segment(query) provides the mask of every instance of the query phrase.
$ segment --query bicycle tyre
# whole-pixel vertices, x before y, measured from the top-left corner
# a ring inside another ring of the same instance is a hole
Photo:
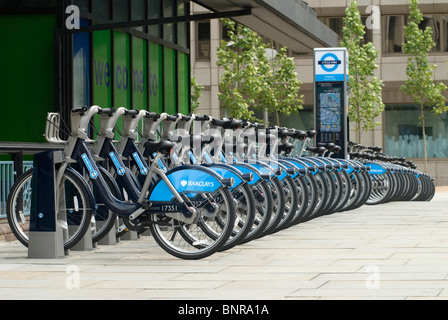
[[[222,218],[217,226],[218,235],[212,238],[208,237],[204,230],[203,223],[216,223],[212,220],[208,220],[200,213],[194,223],[185,223],[170,217],[162,213],[154,213],[149,215],[150,222],[149,227],[151,233],[154,239],[159,246],[168,253],[176,257],[187,260],[194,260],[206,258],[219,251],[223,245],[227,242],[233,230],[235,219],[235,208],[233,198],[228,188],[221,188],[211,196],[214,198],[222,197],[222,202],[225,206],[224,210],[219,211],[225,216],[225,226],[222,225]],[[186,194],[184,196],[191,196]]]
[[[62,181],[65,187],[58,186],[59,194],[64,190],[65,202],[65,206],[69,202],[66,198],[73,200],[74,208],[66,208],[65,214],[59,208],[56,214],[57,218],[67,216],[66,220],[56,220],[63,230],[64,240],[64,249],[68,250],[78,243],[89,229],[93,211],[95,210],[91,192],[81,180],[80,175],[68,169],[64,173]],[[27,248],[29,244],[29,222],[20,208],[23,208],[30,211],[31,201],[27,202],[27,207],[24,207],[21,198],[25,189],[30,188],[27,192],[31,192],[31,183],[34,169],[30,169],[21,175],[16,181],[10,191],[7,202],[7,208],[6,212],[9,225],[16,238]],[[59,201],[59,206],[63,205],[62,201]],[[73,186],[65,185],[66,182]],[[22,202],[19,206],[17,201]],[[31,200],[27,198],[25,201]],[[15,211],[19,208],[19,212]]]

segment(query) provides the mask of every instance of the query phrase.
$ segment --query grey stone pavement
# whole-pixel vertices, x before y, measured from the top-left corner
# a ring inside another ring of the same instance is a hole
[[[121,242],[112,246],[102,246],[90,251],[70,251],[70,255],[61,259],[32,259],[27,257],[27,249],[17,242],[0,243],[0,299],[46,299],[105,299],[224,300],[364,299],[448,299],[448,192],[439,189],[431,202],[397,202],[373,206],[364,206],[356,210],[324,216],[252,242],[198,261],[185,261],[172,257],[161,250],[149,236],[144,236],[137,240]]]

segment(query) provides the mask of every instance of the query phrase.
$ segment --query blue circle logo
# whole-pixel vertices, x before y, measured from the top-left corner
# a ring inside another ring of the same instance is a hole
[[[96,179],[98,177],[98,173],[94,170],[93,170],[89,173],[91,174],[89,174],[92,179]]]
[[[327,72],[332,72],[336,70],[341,63],[341,59],[340,61],[337,56],[333,53],[328,53],[324,55],[323,55],[321,59],[318,63],[320,66],[321,64],[322,69]]]

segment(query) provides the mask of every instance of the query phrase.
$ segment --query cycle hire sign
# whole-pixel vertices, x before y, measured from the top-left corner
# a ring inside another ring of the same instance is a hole
[[[348,72],[346,72],[348,67],[345,48],[335,48],[335,50],[330,50],[326,49],[322,50],[315,49],[315,81],[321,82],[322,81],[344,81],[344,77],[348,77]]]
[[[314,100],[315,123],[316,137],[316,142],[331,143],[341,146],[341,151],[333,156],[337,158],[347,158],[348,126],[347,112],[348,104],[348,56],[346,48],[318,48],[314,50],[314,89],[315,93]]]

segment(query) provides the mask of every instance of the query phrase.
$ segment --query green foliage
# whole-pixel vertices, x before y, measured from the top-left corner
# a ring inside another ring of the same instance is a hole
[[[417,0],[410,0],[410,12],[408,25],[404,27],[405,33],[404,53],[410,54],[406,71],[408,78],[405,84],[401,88],[406,94],[411,95],[415,103],[419,105],[429,105],[435,113],[439,114],[446,111],[445,99],[442,92],[448,88],[442,83],[434,84],[434,72],[438,65],[429,64],[427,57],[429,53],[435,45],[432,36],[432,28],[428,27],[423,31],[418,25],[423,21],[423,16],[419,9]]]
[[[302,98],[298,94],[301,83],[297,78],[294,62],[292,58],[287,57],[287,49],[283,48],[274,60],[270,61],[266,53],[267,47],[262,38],[254,31],[241,25],[237,25],[229,19],[223,19],[223,24],[228,30],[229,42],[222,41],[217,51],[217,65],[224,68],[224,72],[220,79],[220,91],[217,96],[222,102],[223,107],[228,110],[230,117],[246,119],[252,121],[262,121],[255,118],[253,112],[250,108],[272,112],[289,114],[302,108]]]
[[[384,86],[383,82],[373,75],[375,71],[378,67],[375,62],[378,53],[371,42],[362,44],[365,32],[365,28],[362,22],[357,2],[353,1],[350,6],[346,9],[346,15],[343,20],[344,21],[342,46],[347,48],[349,59],[349,108],[348,113],[350,121],[355,123],[355,129],[358,135],[359,142],[362,129],[366,131],[373,129],[378,123],[373,120],[384,111],[384,106],[381,93]]]
[[[194,110],[198,108],[200,104],[199,98],[200,98],[204,89],[204,86],[201,85],[197,83],[197,81],[195,77],[192,77],[191,80],[191,109],[194,113]]]
[[[432,28],[428,27],[424,30],[418,27],[423,20],[423,16],[418,7],[418,0],[410,0],[410,13],[407,26],[405,26],[405,34],[404,53],[409,54],[408,63],[406,70],[407,78],[406,83],[401,88],[404,92],[412,97],[415,103],[419,105],[420,109],[420,119],[422,127],[424,147],[425,173],[427,170],[427,157],[424,109],[427,105],[435,114],[440,114],[447,111],[447,107],[442,92],[448,88],[442,83],[435,84],[434,79],[434,72],[437,66],[429,63],[427,58],[428,54],[436,44],[432,39]]]
[[[302,83],[298,78],[298,76],[295,70],[294,58],[288,57],[286,47],[282,47],[277,55],[276,59],[273,62],[273,84],[272,84],[274,92],[274,107],[265,106],[269,111],[276,112],[287,115],[294,113],[303,108],[303,95],[298,96],[298,92]]]

